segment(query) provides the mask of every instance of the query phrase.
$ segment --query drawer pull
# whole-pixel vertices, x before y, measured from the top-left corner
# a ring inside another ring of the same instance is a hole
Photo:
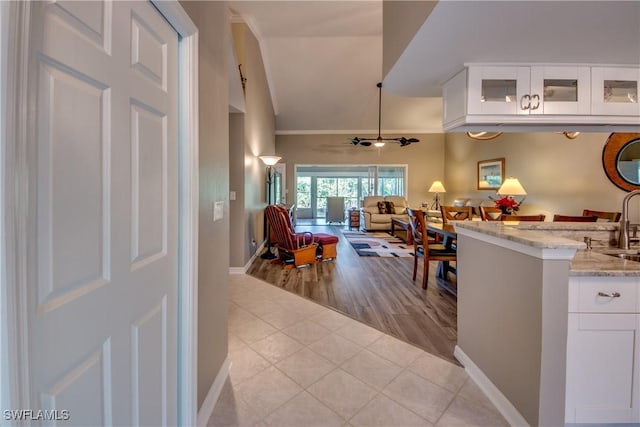
[[[608,293],[600,291],[599,293],[598,291],[598,296],[605,297],[613,298],[617,298],[621,297],[621,294],[618,292],[614,292]]]

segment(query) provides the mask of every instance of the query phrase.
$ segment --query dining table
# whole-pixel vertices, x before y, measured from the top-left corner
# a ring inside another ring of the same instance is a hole
[[[438,238],[446,248],[455,250],[457,235],[453,224],[447,223],[445,224],[437,222],[427,222],[426,224],[427,232],[433,233],[440,237]],[[437,284],[452,294],[457,295],[457,289],[448,279],[448,273],[451,272],[457,274],[456,267],[451,266],[449,261],[439,261],[438,264],[435,275]]]

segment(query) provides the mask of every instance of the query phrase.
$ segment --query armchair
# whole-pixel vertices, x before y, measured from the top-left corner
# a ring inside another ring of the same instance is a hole
[[[291,228],[289,214],[286,209],[276,205],[270,205],[266,207],[267,219],[269,222],[271,233],[270,237],[275,244],[278,252],[278,256],[281,262],[286,265],[292,263],[295,268],[315,263],[317,244],[313,242],[313,234],[309,232],[297,233]]]
[[[303,232],[297,233],[291,223],[291,219],[289,211],[284,207],[277,205],[270,205],[266,207],[266,213],[271,229],[271,240],[275,243],[280,261],[286,265],[292,264],[296,267],[312,264],[319,258],[326,260],[334,259],[337,255],[337,244],[339,240],[337,236],[323,233],[319,233]]]

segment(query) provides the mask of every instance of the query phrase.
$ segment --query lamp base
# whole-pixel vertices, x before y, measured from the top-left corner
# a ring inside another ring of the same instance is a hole
[[[434,201],[432,205],[431,206],[431,210],[440,211],[441,204],[437,193],[436,194],[435,198],[434,196]]]

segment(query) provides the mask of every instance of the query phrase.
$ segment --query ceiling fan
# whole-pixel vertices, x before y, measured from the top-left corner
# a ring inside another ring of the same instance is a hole
[[[419,142],[419,139],[411,137],[411,138],[402,137],[394,138],[383,138],[381,135],[381,99],[382,83],[378,82],[376,85],[379,89],[378,121],[378,134],[376,138],[356,137],[352,138],[350,142],[354,145],[369,146],[373,145],[379,148],[384,146],[386,141],[390,141],[394,142],[399,143],[401,147],[407,146],[413,143]]]

